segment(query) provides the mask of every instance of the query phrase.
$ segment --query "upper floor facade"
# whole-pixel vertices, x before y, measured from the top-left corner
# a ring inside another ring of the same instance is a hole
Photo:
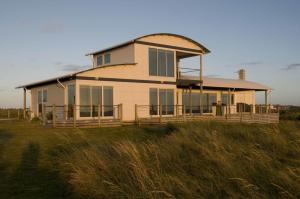
[[[112,47],[87,54],[87,55],[92,57],[92,70],[84,72],[84,75],[98,76],[102,76],[114,78],[150,80],[168,81],[175,82],[179,75],[179,64],[180,60],[189,57],[198,56],[200,57],[205,54],[210,52],[208,49],[199,43],[189,38],[179,35],[167,33],[156,33],[154,34],[146,35]]]

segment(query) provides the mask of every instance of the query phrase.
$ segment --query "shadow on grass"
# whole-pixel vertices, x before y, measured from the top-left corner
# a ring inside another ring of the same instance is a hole
[[[2,194],[6,195],[11,198],[67,198],[70,196],[70,192],[67,187],[66,183],[61,178],[58,171],[54,169],[52,170],[44,169],[39,167],[40,151],[40,145],[36,143],[29,143],[23,152],[21,162],[18,168],[14,174],[10,178],[6,177],[7,185],[6,190],[2,190]]]

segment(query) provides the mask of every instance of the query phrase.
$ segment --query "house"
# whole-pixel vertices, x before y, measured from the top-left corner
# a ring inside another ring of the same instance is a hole
[[[143,36],[111,47],[87,54],[92,59],[92,68],[59,77],[17,87],[24,89],[24,105],[26,105],[26,92],[30,90],[30,117],[42,116],[42,112],[52,111],[51,107],[56,106],[55,119],[75,120],[91,120],[97,118],[102,119],[116,117],[116,115],[124,121],[133,121],[139,118],[171,116],[187,114],[194,115],[214,115],[235,114],[241,112],[257,113],[259,111],[256,107],[256,92],[261,91],[265,92],[265,105],[269,104],[267,99],[270,88],[261,84],[245,80],[245,70],[239,70],[239,79],[230,79],[203,77],[203,56],[211,51],[195,40],[180,35],[167,33],[157,33]],[[190,57],[199,56],[199,69],[192,69],[201,75],[197,77],[182,75],[185,68],[180,66],[181,60]]]

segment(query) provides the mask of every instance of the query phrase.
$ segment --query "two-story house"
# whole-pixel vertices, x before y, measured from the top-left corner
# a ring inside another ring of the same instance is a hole
[[[248,111],[255,112],[255,109],[249,109],[250,105],[256,105],[256,91],[265,91],[267,103],[267,95],[271,88],[254,82],[246,81],[244,71],[240,70],[240,79],[229,79],[202,77],[202,56],[210,52],[207,48],[192,39],[179,35],[167,33],[157,33],[140,37],[115,46],[87,54],[92,57],[92,65],[90,69],[51,79],[21,86],[24,90],[24,104],[26,104],[26,91],[30,90],[30,109],[32,116],[40,116],[45,106],[63,107],[61,117],[66,119],[75,116],[77,120],[92,119],[99,115],[103,118],[115,115],[114,105],[122,104],[122,111],[117,112],[124,121],[132,121],[139,117],[154,117],[158,115],[172,116],[185,113],[196,114],[209,114],[214,115],[218,114],[218,105],[227,105],[226,111],[233,114],[242,111]],[[194,56],[199,56],[199,77],[181,75],[180,60]]]

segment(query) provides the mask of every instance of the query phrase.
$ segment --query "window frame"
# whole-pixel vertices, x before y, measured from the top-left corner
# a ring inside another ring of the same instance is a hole
[[[98,56],[97,54],[96,61],[96,65],[98,66],[102,66],[103,64],[103,56],[104,55],[100,54]],[[101,56],[101,64],[99,64],[99,59]]]
[[[175,77],[176,64],[175,57],[175,51],[174,51],[167,49],[157,48],[149,47],[148,50],[148,72],[149,76],[168,77]],[[156,69],[155,73],[157,74],[151,74],[150,66],[150,52],[151,50],[155,50],[156,52]],[[162,75],[160,65],[159,58],[159,53],[163,53],[164,55],[164,66],[162,66],[165,70]],[[174,58],[172,60],[172,67],[169,66],[168,57],[171,53],[172,56],[170,57]],[[172,68],[171,72],[170,73],[169,69]]]
[[[160,115],[160,111],[158,107],[160,107],[161,104],[163,106],[162,115],[174,115],[175,113],[174,109],[175,99],[175,89],[169,88],[156,88],[153,87],[149,88],[149,115],[152,116],[158,116]],[[150,94],[151,90],[156,90],[156,94],[157,100],[156,98],[157,105],[153,105],[157,107],[153,110],[157,112],[153,114],[152,113],[151,106],[152,106],[151,102],[151,98]],[[168,93],[168,92],[172,93],[172,98],[173,104],[171,105],[169,105],[168,100],[169,100]],[[161,93],[162,91],[165,95],[165,100],[164,98],[165,104],[162,104],[161,101]],[[171,106],[171,108],[167,108],[170,106]],[[170,112],[168,111],[171,111],[171,114],[169,114]]]
[[[111,63],[111,53],[105,53],[104,56],[104,64],[108,64]],[[109,58],[108,60],[106,59]]]

